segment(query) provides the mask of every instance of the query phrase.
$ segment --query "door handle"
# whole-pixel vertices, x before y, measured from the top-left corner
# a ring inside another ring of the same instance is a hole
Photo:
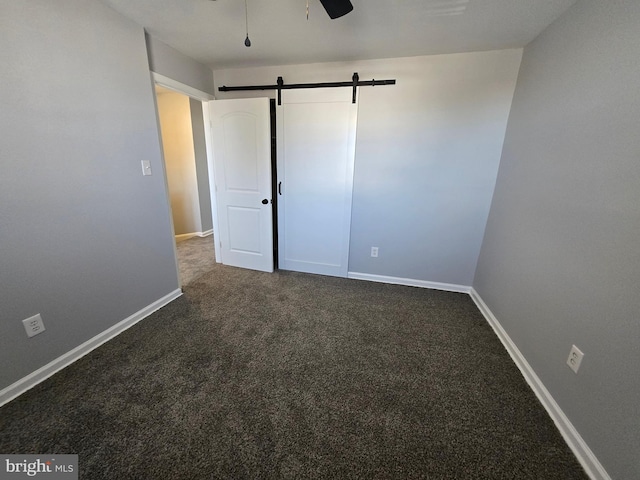
[[[261,203],[266,205],[267,204],[269,203],[268,200],[269,199],[263,199]]]
[[[281,188],[282,182],[279,182],[278,187],[278,191],[279,195],[282,195],[281,190]]]

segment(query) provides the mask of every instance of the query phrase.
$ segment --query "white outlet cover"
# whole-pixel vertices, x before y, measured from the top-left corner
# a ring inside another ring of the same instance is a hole
[[[40,314],[38,314],[33,316],[26,319],[22,320],[24,327],[28,337],[32,337],[41,333],[46,330],[42,319]]]
[[[578,349],[579,348],[573,345],[570,352],[569,356],[567,360],[567,365],[577,374],[584,356],[583,352]]]

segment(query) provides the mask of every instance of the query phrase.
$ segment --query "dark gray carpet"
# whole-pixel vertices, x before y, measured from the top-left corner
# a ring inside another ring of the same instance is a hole
[[[265,274],[216,265],[184,288],[185,295],[12,402],[0,409],[0,453],[78,453],[82,479],[269,479],[274,478],[583,479],[587,477],[484,319],[467,295],[286,272]]]

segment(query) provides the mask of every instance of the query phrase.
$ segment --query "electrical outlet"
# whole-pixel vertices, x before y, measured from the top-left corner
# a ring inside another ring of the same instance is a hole
[[[584,355],[582,351],[581,351],[573,344],[567,361],[567,365],[577,374],[582,360]]]
[[[371,247],[371,257],[378,257],[378,247]]]
[[[28,337],[32,337],[41,333],[46,330],[42,319],[40,314],[36,315],[31,317],[23,320],[22,321]]]

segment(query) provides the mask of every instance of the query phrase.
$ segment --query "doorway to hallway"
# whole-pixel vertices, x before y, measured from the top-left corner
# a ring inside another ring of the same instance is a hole
[[[156,85],[155,88],[168,193],[171,212],[174,237],[177,244],[177,258],[181,286],[189,280],[189,272],[194,269],[189,260],[193,257],[191,249],[179,246],[183,242],[195,237],[207,238],[213,250],[213,225],[210,195],[206,143],[202,101],[191,98],[181,93]],[[206,261],[215,261],[212,254]],[[186,250],[192,254],[186,255]]]

